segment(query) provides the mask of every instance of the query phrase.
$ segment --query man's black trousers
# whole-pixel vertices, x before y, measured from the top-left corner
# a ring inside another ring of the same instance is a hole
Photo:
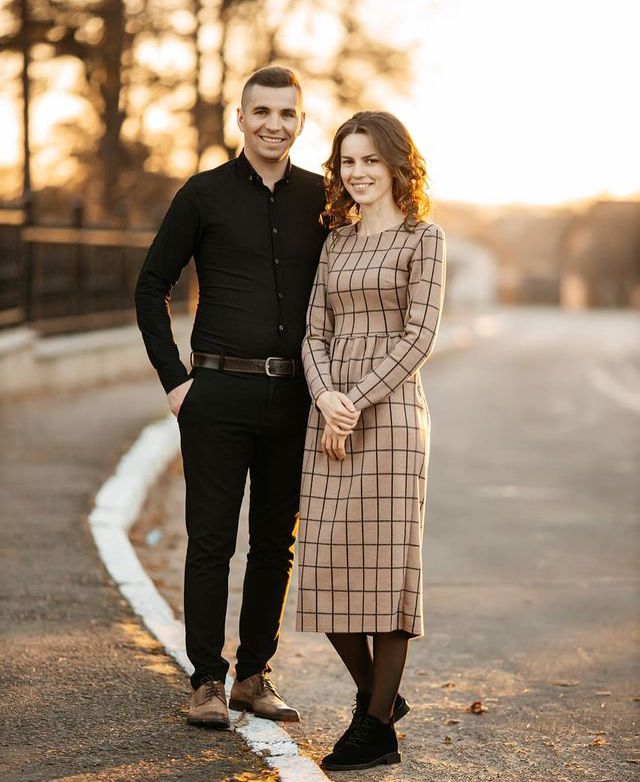
[[[250,474],[249,550],[244,581],[237,656],[236,677],[241,680],[268,668],[268,661],[275,653],[293,562],[293,546],[297,529],[303,449],[310,400],[304,378],[278,378],[197,368],[192,372],[194,380],[178,414],[186,487],[186,519],[188,538],[184,593],[187,655],[196,669],[190,681],[195,689],[205,674],[224,680],[230,664],[222,657],[228,590],[229,562],[235,550],[239,515],[247,474]]]

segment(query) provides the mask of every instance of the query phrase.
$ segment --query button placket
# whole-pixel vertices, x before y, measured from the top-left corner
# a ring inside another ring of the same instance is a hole
[[[275,330],[280,337],[286,329],[283,320],[282,306],[283,294],[280,290],[280,285],[278,277],[278,268],[280,264],[280,258],[277,253],[276,240],[278,233],[278,227],[274,225],[275,213],[274,215],[275,205],[275,191],[269,194],[268,214],[271,227],[272,239],[271,243],[275,290],[278,306],[278,324]]]

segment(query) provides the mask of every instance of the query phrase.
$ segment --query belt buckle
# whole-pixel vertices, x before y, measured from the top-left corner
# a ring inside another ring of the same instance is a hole
[[[279,377],[283,375],[278,374],[271,370],[270,365],[270,361],[281,360],[279,357],[274,357],[273,356],[265,358],[265,372],[267,376],[272,377]]]

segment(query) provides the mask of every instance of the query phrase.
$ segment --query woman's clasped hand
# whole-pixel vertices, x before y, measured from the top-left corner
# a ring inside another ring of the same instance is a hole
[[[346,439],[353,431],[361,412],[357,410],[347,395],[334,391],[325,391],[317,398],[317,405],[326,421],[321,443],[323,451],[329,458],[342,461],[346,455]]]

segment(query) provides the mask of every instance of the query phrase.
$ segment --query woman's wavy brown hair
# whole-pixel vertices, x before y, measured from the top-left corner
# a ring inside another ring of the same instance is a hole
[[[327,203],[325,212],[331,229],[350,224],[359,212],[359,207],[344,187],[340,173],[341,146],[345,137],[354,133],[365,133],[369,135],[380,157],[390,170],[393,179],[392,192],[395,202],[405,215],[404,226],[410,230],[430,212],[431,203],[427,191],[427,174],[425,162],[404,125],[391,113],[379,111],[362,111],[357,113],[338,128],[334,138],[330,157],[324,164]]]

